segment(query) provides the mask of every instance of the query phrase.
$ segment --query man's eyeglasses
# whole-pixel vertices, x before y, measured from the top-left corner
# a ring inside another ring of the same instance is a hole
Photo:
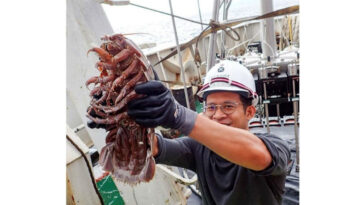
[[[206,105],[204,108],[205,115],[209,117],[213,116],[216,112],[219,106],[223,113],[227,115],[231,114],[235,111],[237,106],[242,103],[231,102],[227,102],[220,105],[212,104]]]

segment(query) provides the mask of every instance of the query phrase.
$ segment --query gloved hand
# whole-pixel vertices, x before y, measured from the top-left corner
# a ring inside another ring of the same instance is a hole
[[[99,128],[106,129],[106,125],[104,124],[98,124],[91,120],[88,120],[87,122],[87,126],[92,129],[96,128],[97,129],[101,129]]]
[[[97,129],[101,128],[106,129],[106,125],[104,124],[100,124],[93,122],[95,121],[89,120],[87,122],[87,126],[92,129],[96,128]],[[87,109],[87,113],[90,113],[91,116],[97,118],[101,117],[97,115],[94,110],[93,111],[90,105]]]
[[[197,113],[179,104],[174,98],[169,90],[159,81],[150,81],[145,83],[141,84],[135,86],[136,93],[146,95],[146,97],[136,99],[128,103],[128,115],[134,119],[137,123],[145,127],[151,127],[162,126],[168,128],[177,129],[187,136],[190,133],[194,125],[197,115]]]

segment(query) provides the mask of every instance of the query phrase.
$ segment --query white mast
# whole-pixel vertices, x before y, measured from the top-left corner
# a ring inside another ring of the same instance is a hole
[[[268,57],[269,56],[274,58],[276,51],[276,43],[274,26],[274,22],[273,18],[269,18],[267,19],[263,19],[261,22],[261,35],[262,49],[264,57]],[[265,14],[273,11],[273,4],[272,0],[261,0],[261,14]]]
[[[215,54],[216,36],[216,32],[212,32],[210,35],[209,43],[208,56],[206,70],[206,74],[211,67],[215,65],[215,58],[216,58]],[[213,11],[211,20],[217,21],[218,20],[219,12],[219,8],[220,2],[219,0],[215,0],[214,3],[213,7]]]

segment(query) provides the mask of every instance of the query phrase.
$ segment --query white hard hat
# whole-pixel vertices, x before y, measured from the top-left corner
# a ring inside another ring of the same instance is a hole
[[[212,92],[219,91],[231,91],[236,92],[242,95],[247,98],[252,99],[252,105],[256,105],[258,101],[258,96],[256,92],[255,83],[254,79],[250,71],[244,66],[237,62],[228,60],[222,60],[217,64],[210,69],[207,74],[205,78],[203,87],[201,89],[197,94],[199,97],[203,97],[205,99],[208,94]]]

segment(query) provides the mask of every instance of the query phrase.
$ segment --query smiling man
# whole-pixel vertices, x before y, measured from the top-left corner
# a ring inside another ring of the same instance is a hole
[[[254,117],[256,110],[257,96],[253,77],[247,68],[237,62],[224,60],[210,69],[206,76],[204,84],[198,95],[204,98],[204,110],[203,114],[198,114],[178,104],[173,97],[170,91],[161,83],[157,81],[152,81],[135,86],[136,92],[146,96],[132,101],[128,106],[128,114],[135,119],[137,123],[147,127],[162,126],[179,130],[187,136],[172,140],[166,139],[159,135],[154,138],[153,154],[157,163],[161,163],[186,168],[197,172],[203,204],[231,205],[238,204],[249,204],[258,205],[281,204],[285,181],[287,164],[290,157],[290,152],[287,144],[277,136],[270,134],[255,134],[250,132],[248,125],[250,119]]]

